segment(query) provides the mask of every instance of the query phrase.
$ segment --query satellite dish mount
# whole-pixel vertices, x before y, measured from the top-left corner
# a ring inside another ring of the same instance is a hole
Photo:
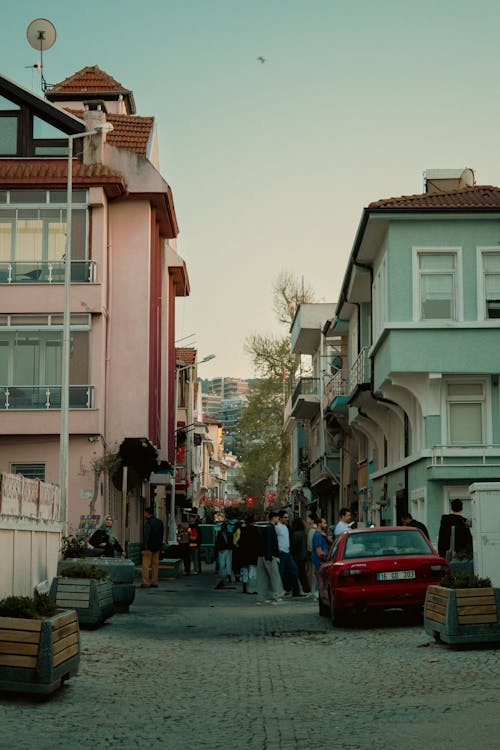
[[[34,20],[28,25],[26,33],[28,42],[32,47],[40,52],[40,62],[33,67],[38,67],[40,74],[42,92],[45,93],[48,87],[43,72],[43,52],[52,47],[56,39],[56,31],[54,25],[48,20],[43,18],[39,18]]]

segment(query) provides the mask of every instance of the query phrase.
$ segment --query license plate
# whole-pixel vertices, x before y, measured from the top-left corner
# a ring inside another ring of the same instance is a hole
[[[400,570],[398,571],[380,572],[376,574],[377,580],[382,581],[401,580],[405,580],[414,579],[416,576],[415,570]]]

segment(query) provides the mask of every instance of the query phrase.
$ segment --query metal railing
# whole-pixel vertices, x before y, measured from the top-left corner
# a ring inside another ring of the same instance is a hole
[[[12,386],[0,385],[0,410],[48,410],[61,408],[61,385],[19,386]],[[71,385],[69,391],[69,407],[73,409],[93,409],[94,393],[94,386],[88,385]]]
[[[363,347],[351,366],[349,376],[349,392],[352,392],[357,386],[371,382],[370,381],[370,363],[368,355],[369,347]]]
[[[344,371],[339,370],[335,375],[331,377],[325,387],[325,393],[330,401],[334,398],[345,395],[347,395],[348,387],[348,382],[347,377]]]
[[[498,465],[500,462],[500,444],[466,445],[458,445],[440,445],[432,447],[431,458],[431,462],[433,466],[465,465],[474,466]]]
[[[300,396],[311,395],[319,395],[320,385],[320,379],[316,378],[300,378],[296,384],[293,392],[292,399],[292,405]]]
[[[6,261],[0,262],[0,284],[25,284],[29,283],[52,284],[64,284],[64,260],[58,261]],[[73,260],[71,264],[71,281],[75,283],[94,283],[96,279],[96,261],[84,260]]]

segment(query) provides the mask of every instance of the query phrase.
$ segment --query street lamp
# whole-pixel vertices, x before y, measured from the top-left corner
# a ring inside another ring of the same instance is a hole
[[[174,469],[171,481],[170,509],[169,522],[169,535],[168,544],[177,544],[177,528],[175,520],[175,495],[176,471],[175,458],[174,460]],[[175,430],[175,435],[177,435],[177,412],[179,393],[179,376],[182,371],[191,370],[199,365],[215,358],[216,354],[209,354],[202,359],[191,364],[179,367],[176,366],[174,418]],[[187,408],[187,424],[190,425],[192,421],[192,402],[193,398],[192,385],[192,379],[189,377],[189,388]],[[187,437],[186,454],[186,472],[191,472],[191,462],[190,437]]]
[[[107,121],[95,126],[95,129],[74,134],[68,136],[67,193],[65,254],[64,259],[64,302],[61,377],[61,412],[60,435],[60,460],[59,473],[61,497],[61,508],[62,522],[66,527],[68,511],[68,474],[69,432],[68,428],[69,406],[70,335],[70,321],[71,313],[70,300],[71,278],[71,242],[72,220],[73,147],[73,143],[75,139],[88,137],[113,131],[113,125]]]

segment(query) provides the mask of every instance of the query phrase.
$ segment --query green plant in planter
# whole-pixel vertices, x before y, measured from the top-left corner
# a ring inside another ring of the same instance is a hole
[[[492,585],[490,578],[481,578],[474,574],[466,572],[459,572],[455,573],[449,572],[440,580],[440,585],[446,588],[456,589],[469,588],[490,588]]]
[[[85,557],[88,550],[88,545],[85,539],[82,537],[74,535],[69,535],[62,538],[61,548],[61,552],[63,559],[72,558],[81,558]]]
[[[82,578],[98,580],[105,580],[109,579],[109,575],[103,570],[93,565],[91,565],[81,562],[83,563],[76,563],[65,566],[62,571],[61,576],[67,578]]]
[[[7,617],[29,619],[41,619],[52,616],[57,612],[58,608],[50,599],[48,594],[40,594],[35,591],[34,597],[20,596],[10,596],[4,599],[0,600],[0,617]]]

